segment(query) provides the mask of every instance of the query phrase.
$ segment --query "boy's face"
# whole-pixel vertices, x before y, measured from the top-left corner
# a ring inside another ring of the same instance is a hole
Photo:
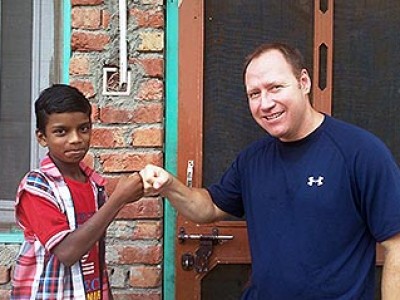
[[[64,164],[78,164],[84,157],[89,149],[91,134],[91,122],[89,117],[85,113],[79,112],[68,112],[66,113],[54,113],[49,115],[48,118],[44,133],[39,131],[36,132],[37,139],[41,146],[47,147],[50,155],[58,167]]]

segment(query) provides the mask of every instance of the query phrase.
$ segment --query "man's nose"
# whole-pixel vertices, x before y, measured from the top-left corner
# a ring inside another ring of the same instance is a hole
[[[261,96],[261,109],[268,109],[272,108],[275,104],[275,102],[271,93],[264,92]]]

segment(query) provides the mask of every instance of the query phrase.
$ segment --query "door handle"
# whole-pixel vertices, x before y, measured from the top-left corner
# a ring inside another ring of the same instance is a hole
[[[196,251],[194,256],[190,253],[186,253],[182,255],[181,260],[181,264],[183,269],[189,271],[194,267],[197,273],[203,273],[208,271],[208,261],[213,251],[213,246],[225,240],[231,240],[235,237],[232,235],[218,235],[218,228],[212,228],[212,235],[208,235],[196,234],[197,235],[186,234],[185,228],[181,226],[179,233],[177,237],[181,244],[187,240],[200,240],[200,246]]]

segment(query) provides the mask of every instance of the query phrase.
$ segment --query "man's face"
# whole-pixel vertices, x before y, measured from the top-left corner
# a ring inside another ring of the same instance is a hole
[[[52,158],[58,167],[65,165],[78,164],[84,157],[89,149],[91,134],[91,125],[90,118],[85,113],[79,112],[70,112],[66,113],[54,113],[49,115],[48,118],[44,133],[39,131],[36,133],[38,141],[42,147],[48,147],[49,153]]]
[[[294,141],[302,138],[309,134],[310,127],[308,117],[312,109],[310,104],[308,95],[310,91],[311,81],[306,70],[302,70],[300,78],[296,78],[291,67],[280,52],[276,50],[271,50],[252,60],[248,66],[245,75],[245,84],[250,110],[255,121],[265,130],[271,135],[276,137],[283,141]]]

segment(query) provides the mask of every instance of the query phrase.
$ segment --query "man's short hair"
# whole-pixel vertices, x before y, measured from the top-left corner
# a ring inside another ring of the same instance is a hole
[[[299,50],[287,44],[283,43],[275,42],[277,43],[267,43],[263,44],[258,47],[246,57],[243,70],[243,80],[245,77],[248,65],[255,59],[259,57],[263,54],[272,50],[276,50],[281,53],[292,68],[293,73],[298,80],[301,74],[301,71],[306,68],[303,56]]]

